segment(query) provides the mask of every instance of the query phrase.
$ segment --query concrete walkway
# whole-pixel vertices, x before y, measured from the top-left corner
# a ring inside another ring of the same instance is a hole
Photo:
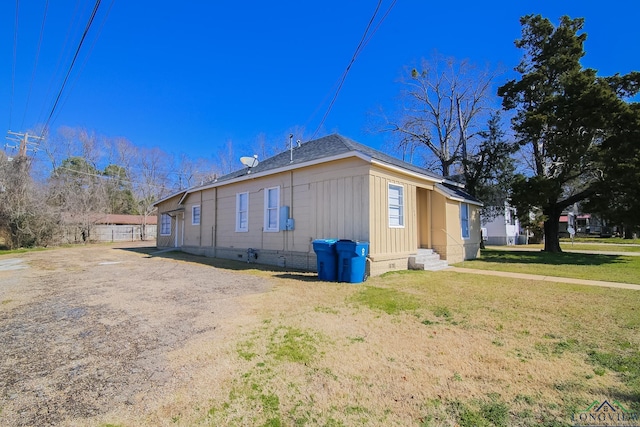
[[[562,251],[566,253],[596,254],[599,255],[626,256],[640,256],[640,252],[609,251],[609,250],[604,251],[602,250],[573,250],[570,246],[562,247]],[[487,249],[495,250],[512,251],[535,252],[539,252],[543,249],[540,247],[528,247],[525,245],[513,245],[511,246],[486,246]],[[621,245],[609,244],[612,246],[623,246]],[[636,245],[629,244],[629,246],[634,246]]]
[[[581,285],[606,287],[636,290],[640,291],[640,285],[614,282],[599,281],[549,276],[529,274],[498,271],[483,270],[468,268],[454,267],[450,267],[445,270],[461,273],[476,274],[490,276],[506,277],[527,280],[531,280],[561,283],[577,284]]]

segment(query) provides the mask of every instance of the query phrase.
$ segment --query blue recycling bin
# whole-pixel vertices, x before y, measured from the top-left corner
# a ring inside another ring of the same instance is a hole
[[[359,283],[365,281],[366,267],[366,258],[368,254],[369,246],[369,242],[360,242],[348,240],[339,240],[336,244],[336,249],[338,256],[338,282]]]
[[[321,280],[335,282],[337,281],[337,260],[336,245],[337,239],[318,239],[313,241],[313,248],[316,254],[317,260],[317,266],[318,278]]]

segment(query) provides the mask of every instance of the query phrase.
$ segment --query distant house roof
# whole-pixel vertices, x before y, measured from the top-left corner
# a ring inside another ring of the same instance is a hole
[[[110,214],[105,214],[103,215],[97,215],[94,222],[97,224],[122,225],[141,225],[145,218],[141,215]],[[146,225],[153,225],[157,224],[157,215],[150,215],[146,217]]]
[[[262,176],[282,171],[295,169],[313,164],[326,162],[348,157],[354,155],[370,162],[374,162],[415,174],[434,183],[446,196],[461,199],[479,204],[481,203],[466,193],[454,183],[437,174],[391,156],[338,134],[334,134],[309,141],[259,162],[257,166],[250,168],[246,167],[220,177],[205,184],[175,193],[158,201],[156,205],[166,200],[181,195],[181,202],[189,193],[222,185],[231,181],[240,180],[250,177]]]

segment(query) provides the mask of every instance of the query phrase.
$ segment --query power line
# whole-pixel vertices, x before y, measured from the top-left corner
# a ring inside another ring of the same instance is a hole
[[[6,137],[7,140],[12,141],[18,144],[10,146],[9,144],[5,144],[5,148],[9,148],[18,149],[18,157],[27,157],[27,151],[30,150],[36,152],[38,149],[38,143],[44,138],[26,133],[20,133],[9,131]]]
[[[127,183],[139,186],[146,185],[153,187],[165,189],[169,188],[171,186],[148,183],[141,180],[134,181],[117,176],[113,176],[97,173],[86,172],[71,168],[63,166],[59,166],[52,172],[55,173],[59,170],[66,170],[77,174],[94,177],[100,178],[108,180],[116,180],[123,183]]]
[[[76,22],[79,21],[79,17],[82,12],[80,6],[80,0],[77,0],[72,14],[69,14],[70,17],[69,24],[56,63],[54,70],[51,74],[48,83],[43,99],[52,99],[55,92],[54,85],[57,86],[58,77],[61,73],[62,63],[66,61],[65,54],[68,50],[67,48],[71,43],[71,35],[74,31]],[[44,117],[46,117],[46,112],[47,106],[44,102],[42,105],[36,122],[40,123],[44,122]],[[68,56],[70,59],[70,52]]]
[[[70,94],[79,80],[79,78],[87,63],[89,57],[90,57],[103,29],[115,1],[116,0],[112,0],[105,14],[93,40],[93,42],[90,46],[88,51],[79,69],[71,83],[70,89],[62,100],[61,109],[65,106],[67,101],[69,100]],[[58,112],[54,115],[53,119],[54,123],[60,113],[59,109]]]
[[[332,108],[339,94],[349,72],[353,64],[363,49],[370,40],[394,6],[397,0],[393,1],[381,19],[376,26],[371,34],[368,33],[377,15],[383,0],[379,0],[374,11],[356,48],[348,65],[342,75],[335,93],[320,123],[310,139],[314,139],[322,127]]]
[[[10,103],[9,114],[9,127],[10,129],[12,124],[13,104],[15,89],[15,78],[17,62],[17,39],[18,35],[19,13],[19,0],[16,0],[15,28],[14,29],[13,52],[12,74],[11,87]]]
[[[47,14],[49,1],[46,0],[42,22],[40,32],[33,69],[29,86],[24,113],[21,124],[21,129],[24,125],[24,124],[29,104],[36,72],[39,59],[39,56],[43,38],[45,25]]]
[[[57,96],[48,118],[42,130],[41,136],[44,136],[48,128],[50,122],[55,111],[64,89],[69,78],[71,72],[79,54],[81,48],[96,15],[101,2],[101,0],[96,0],[92,13],[88,21],[73,58]]]

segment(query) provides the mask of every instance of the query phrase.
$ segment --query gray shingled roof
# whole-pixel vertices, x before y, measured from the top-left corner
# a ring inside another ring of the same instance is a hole
[[[435,186],[448,196],[460,199],[463,199],[467,201],[475,204],[482,205],[482,202],[476,198],[472,196],[466,192],[460,187],[446,183],[440,183]]]
[[[449,197],[454,197],[466,200],[481,205],[481,202],[467,193],[460,187],[450,184],[441,176],[432,172],[383,153],[338,134],[333,134],[318,139],[309,141],[293,148],[293,161],[291,161],[291,152],[288,150],[259,162],[256,167],[251,168],[251,173],[255,174],[323,159],[349,153],[356,152],[376,160],[416,173],[426,176],[436,181],[436,187],[443,193]],[[178,192],[155,203],[157,204],[181,194],[185,195],[207,187],[214,183],[218,184],[248,175],[245,167],[202,185]]]
[[[251,169],[251,173],[259,173],[292,165],[300,164],[308,162],[351,152],[358,152],[374,159],[417,173],[427,176],[436,180],[442,180],[443,177],[424,169],[396,158],[340,135],[334,134],[306,142],[293,149],[293,162],[291,162],[291,154],[289,150],[286,151],[261,161],[257,166]],[[247,168],[244,168],[218,178],[217,182],[225,181],[240,177],[247,174]]]

